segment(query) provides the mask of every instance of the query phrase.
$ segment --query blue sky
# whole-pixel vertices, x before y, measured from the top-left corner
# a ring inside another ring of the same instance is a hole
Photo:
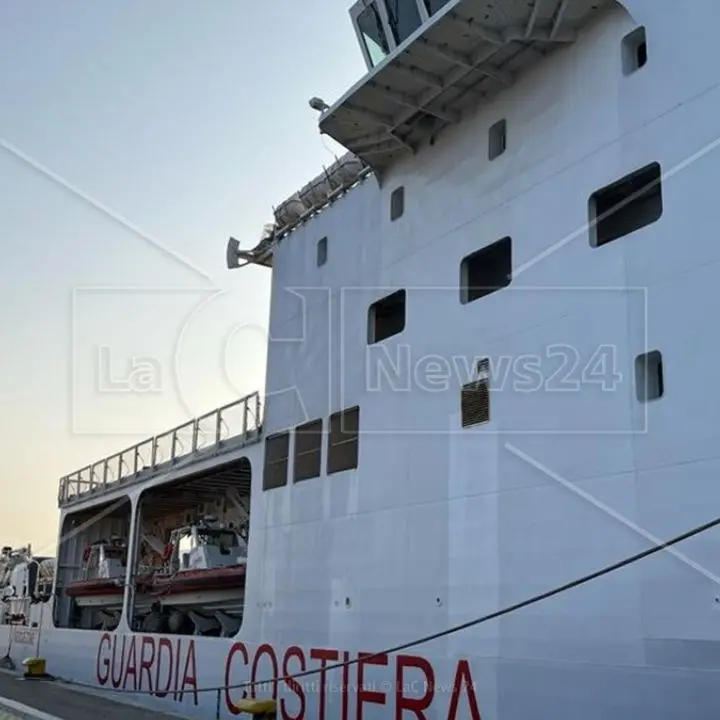
[[[125,0],[113,4],[84,0],[19,2],[0,0],[0,302],[0,344],[2,351],[0,434],[4,456],[0,508],[1,544],[32,542],[37,549],[53,550],[57,524],[56,492],[59,476],[245,393],[263,388],[270,273],[258,268],[227,272],[224,257],[227,236],[236,236],[246,248],[255,244],[275,205],[308,181],[342,151],[317,131],[317,115],[306,103],[315,94],[331,103],[365,72],[345,5],[327,0],[251,3],[240,0]]]

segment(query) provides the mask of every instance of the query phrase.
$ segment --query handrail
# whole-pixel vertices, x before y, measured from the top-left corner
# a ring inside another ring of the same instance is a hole
[[[222,447],[230,439],[241,445],[259,437],[262,429],[260,394],[255,392],[149,438],[61,478],[59,482],[58,505],[62,507],[90,494],[107,492],[144,474],[153,473],[160,467],[199,452],[205,452]]]

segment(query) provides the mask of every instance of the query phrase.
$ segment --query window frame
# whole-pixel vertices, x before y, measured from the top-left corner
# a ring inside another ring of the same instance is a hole
[[[407,290],[403,287],[377,299],[368,306],[367,315],[367,345],[375,345],[403,333],[407,326]],[[397,295],[402,296],[403,312],[403,319],[402,326],[397,332],[378,338],[376,331],[376,310],[380,305]]]
[[[293,483],[301,482],[321,477],[322,471],[322,457],[324,426],[323,419],[319,418],[304,423],[296,427],[294,431],[293,464],[292,473]],[[298,474],[298,465],[301,457],[305,457],[311,455],[317,454],[317,460],[309,474]],[[306,434],[317,437],[316,447],[314,446],[310,449],[300,450],[299,437]],[[314,426],[318,427],[310,432],[308,429]]]
[[[290,467],[290,430],[283,430],[266,436],[264,444],[262,487],[263,491],[278,489],[287,486]],[[269,461],[268,444],[285,437],[285,457],[280,460]],[[271,463],[276,464],[284,461],[285,465],[284,482],[270,484],[268,480],[268,469]]]
[[[460,262],[460,301],[462,305],[469,305],[510,286],[513,280],[513,241],[512,236],[506,235],[464,256]],[[479,286],[471,285],[470,280],[470,270],[468,266],[473,259],[484,254],[489,254],[493,248],[502,244],[509,244],[509,273],[506,281],[503,285],[495,286]],[[471,296],[471,290],[485,289],[483,293],[475,296]]]
[[[360,405],[355,405],[336,412],[331,415],[328,420],[326,455],[326,473],[328,476],[342,472],[357,469],[359,465],[360,412]],[[342,419],[351,413],[356,417],[355,426],[356,426],[354,437],[338,442],[333,442],[334,421],[339,417],[341,421],[340,428],[338,433],[341,437],[345,434],[342,428]],[[354,464],[339,467],[337,462],[333,465],[334,456],[333,452],[333,448],[341,447],[351,442],[355,442]]]

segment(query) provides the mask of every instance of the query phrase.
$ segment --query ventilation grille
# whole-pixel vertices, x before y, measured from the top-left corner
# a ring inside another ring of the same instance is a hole
[[[487,380],[477,380],[463,386],[461,394],[461,407],[462,427],[468,427],[488,422],[490,418],[489,403],[490,397],[489,388],[489,384]]]

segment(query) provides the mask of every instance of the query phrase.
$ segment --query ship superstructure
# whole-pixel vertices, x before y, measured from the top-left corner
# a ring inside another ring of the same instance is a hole
[[[513,720],[528,718],[712,718],[720,705],[717,668],[720,571],[715,531],[523,610],[389,654],[382,650],[436,633],[559,586],[714,518],[718,463],[714,378],[717,344],[706,320],[717,304],[714,184],[720,93],[715,33],[720,5],[704,0],[687,5],[633,0],[360,0],[350,12],[369,72],[333,105],[313,97],[321,129],[349,152],[278,206],[254,249],[230,239],[228,267],[263,266],[272,272],[267,382],[261,414],[259,394],[235,403],[240,425],[228,433],[226,407],[61,480],[62,524],[52,617],[37,646],[72,678],[207,718],[235,716],[241,696],[275,697],[282,720],[398,718]],[[98,576],[94,558],[111,546],[119,557]],[[99,592],[77,593],[78,583],[104,582]],[[310,670],[316,675],[296,682],[290,676]]]

